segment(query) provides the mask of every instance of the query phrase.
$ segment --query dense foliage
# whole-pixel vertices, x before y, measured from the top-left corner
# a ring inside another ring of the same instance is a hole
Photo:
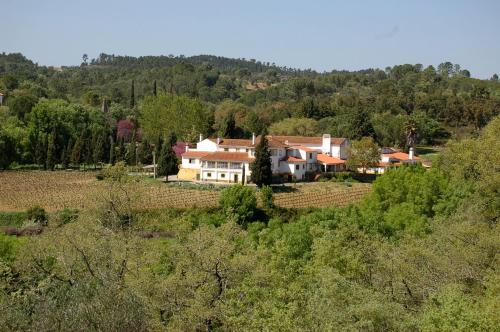
[[[499,204],[500,174],[497,166],[500,122],[498,116],[475,138],[450,143],[431,170],[415,165],[391,170],[376,180],[371,194],[358,204],[341,208],[273,213],[272,194],[267,186],[259,190],[266,218],[258,218],[256,193],[250,188],[235,184],[221,193],[221,210],[193,210],[134,211],[130,209],[131,196],[124,185],[129,180],[122,163],[107,170],[104,175],[110,189],[101,210],[84,212],[61,223],[49,217],[49,228],[41,235],[24,239],[0,235],[0,323],[4,330],[106,330],[110,331],[137,330],[287,330],[448,331],[494,331],[500,328],[498,313],[499,294]]]
[[[6,168],[13,162],[20,164],[36,164],[48,169],[71,165],[110,163],[127,159],[125,155],[134,130],[136,142],[143,142],[141,154],[150,155],[151,144],[175,131],[181,141],[196,141],[199,134],[227,137],[248,137],[268,127],[270,134],[301,135],[329,134],[354,139],[370,136],[381,146],[405,146],[405,129],[409,124],[417,130],[417,143],[432,144],[449,136],[476,133],[500,111],[500,83],[494,79],[488,81],[470,78],[470,72],[446,61],[437,67],[405,64],[383,70],[371,69],[354,72],[338,71],[319,73],[309,70],[296,70],[254,60],[232,59],[204,55],[192,57],[178,56],[132,57],[101,54],[95,60],[84,57],[81,66],[59,68],[39,66],[21,55],[2,53],[0,57],[0,90],[5,96],[0,112],[0,168]],[[131,164],[151,162],[146,158],[136,158]]]

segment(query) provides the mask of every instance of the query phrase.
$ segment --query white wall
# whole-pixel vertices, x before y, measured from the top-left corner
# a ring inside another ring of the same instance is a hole
[[[198,169],[201,167],[201,163],[200,158],[191,158],[191,162],[192,160],[192,163],[188,163],[190,158],[186,157],[182,157],[182,168],[189,169]]]
[[[217,151],[217,144],[214,142],[208,139],[204,139],[203,141],[197,143],[197,151],[206,151],[213,152]]]

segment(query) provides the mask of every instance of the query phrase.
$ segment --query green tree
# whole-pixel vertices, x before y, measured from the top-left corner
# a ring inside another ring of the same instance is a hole
[[[128,144],[125,158],[127,162],[128,165],[135,166],[137,162],[137,156],[136,152],[137,148],[136,137],[136,132],[134,129],[130,143]]]
[[[259,142],[255,148],[255,160],[250,164],[251,176],[251,181],[256,184],[259,188],[265,185],[270,185],[272,181],[272,175],[271,154],[269,149],[268,142],[264,131],[260,138]]]
[[[348,151],[347,166],[351,169],[357,169],[358,167],[362,168],[364,174],[368,168],[377,165],[381,158],[380,154],[380,150],[371,137],[364,137],[358,141],[352,141]]]
[[[133,79],[131,83],[130,94],[130,107],[132,110],[135,106],[135,90],[134,81]]]
[[[173,174],[177,174],[178,170],[178,160],[172,147],[172,141],[168,140],[162,144],[161,150],[157,162],[158,163],[157,174],[160,176],[165,176],[168,183],[168,176]]]
[[[279,122],[273,123],[269,129],[270,134],[277,135],[290,135],[309,136],[313,136],[317,134],[317,123],[314,119],[302,118],[288,118]]]
[[[207,107],[200,101],[183,96],[176,96],[160,92],[156,97],[152,96],[145,97],[143,101],[140,113],[140,122],[146,139],[155,141],[160,137],[165,137],[168,133],[175,132],[182,141],[195,141],[200,133],[207,135],[211,123],[209,111]]]
[[[45,162],[46,169],[50,170],[54,170],[55,165],[57,161],[56,150],[56,133],[54,129],[50,135],[49,133],[48,139],[48,143],[46,156],[46,164]]]
[[[241,225],[246,225],[246,223],[252,219],[256,211],[257,205],[256,197],[254,192],[251,188],[238,184],[236,184],[222,190],[219,202],[222,209],[227,217],[232,219]]]

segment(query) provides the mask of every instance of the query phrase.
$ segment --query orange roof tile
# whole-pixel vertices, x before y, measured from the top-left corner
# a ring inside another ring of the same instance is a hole
[[[318,162],[319,162],[326,165],[332,165],[345,164],[345,160],[340,159],[338,158],[332,157],[328,155],[322,153],[318,153],[317,158]]]
[[[282,158],[281,161],[285,161],[291,163],[305,163],[306,161],[306,160],[298,158],[292,156],[289,156]]]
[[[234,152],[218,151],[216,152],[211,152],[202,157],[201,160],[208,161],[235,161],[250,162],[254,160],[256,158],[248,156],[248,153],[244,152]]]
[[[211,152],[204,151],[200,151],[190,150],[186,152],[180,155],[183,157],[190,158],[200,158],[206,155]]]
[[[387,157],[400,160],[402,161],[406,161],[410,160],[409,158],[409,154],[401,152],[396,152],[388,154],[383,154],[384,157]],[[420,158],[414,155],[413,160],[420,160]]]

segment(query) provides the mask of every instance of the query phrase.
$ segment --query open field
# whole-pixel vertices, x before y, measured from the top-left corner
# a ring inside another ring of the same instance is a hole
[[[0,211],[17,211],[24,210],[35,205],[39,205],[49,211],[59,210],[65,208],[87,209],[96,207],[107,189],[106,181],[97,181],[94,172],[57,172],[35,171],[9,171],[0,173]],[[370,191],[370,184],[354,184],[350,187],[341,184],[320,182],[300,184],[294,186],[286,187],[284,191],[275,194],[275,201],[278,206],[289,208],[323,207],[331,205],[341,206],[357,201]],[[130,190],[134,195],[136,208],[158,208],[173,207],[178,208],[201,207],[214,207],[218,206],[219,191],[181,188],[151,181],[139,180],[130,184]]]

